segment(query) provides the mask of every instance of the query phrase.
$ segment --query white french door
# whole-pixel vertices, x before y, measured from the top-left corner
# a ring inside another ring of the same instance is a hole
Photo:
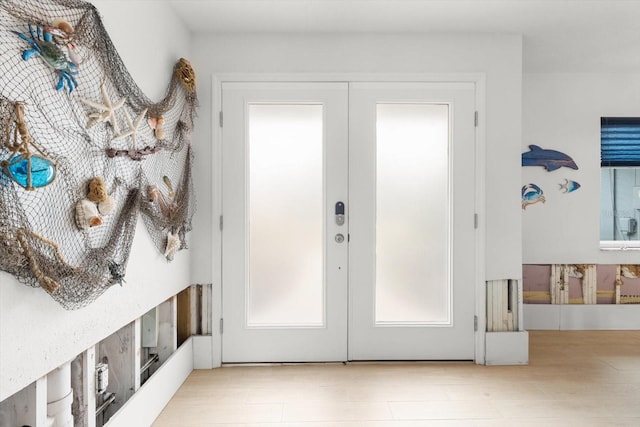
[[[475,246],[474,216],[474,84],[466,83],[223,83],[223,181],[222,308],[223,314],[222,359],[223,363],[304,361],[474,359]]]
[[[348,86],[343,83],[317,83],[301,84],[279,83],[224,83],[222,89],[224,121],[223,132],[223,216],[224,220],[222,254],[223,308],[223,362],[335,361],[347,359],[347,241],[337,242],[334,235],[348,236],[347,224],[339,225],[332,219],[335,203],[347,200],[348,147],[347,122]]]
[[[350,89],[350,160],[350,233],[349,286],[350,291],[349,356],[350,360],[449,360],[474,359],[475,247],[474,211],[475,202],[474,169],[475,160],[474,141],[475,89],[472,83],[352,83]]]

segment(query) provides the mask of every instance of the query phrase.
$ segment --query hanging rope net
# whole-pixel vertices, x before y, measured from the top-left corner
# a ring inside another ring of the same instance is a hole
[[[180,59],[176,64],[164,99],[156,103],[148,99],[133,80],[116,51],[94,6],[78,0],[3,0],[0,4],[0,172],[0,268],[27,285],[42,288],[67,309],[77,309],[93,301],[112,285],[123,283],[137,219],[140,213],[157,250],[170,261],[176,252],[187,247],[185,235],[190,230],[195,201],[192,195],[190,138],[197,102],[194,73],[188,61]]]

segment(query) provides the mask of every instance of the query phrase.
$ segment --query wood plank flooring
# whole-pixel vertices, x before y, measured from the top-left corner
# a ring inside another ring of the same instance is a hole
[[[582,427],[599,426],[640,426],[640,331],[530,331],[530,364],[526,366],[478,366],[471,363],[442,363],[428,362],[325,364],[270,366],[237,366],[193,372],[155,422],[153,427],[250,426],[352,427],[359,426],[447,426],[578,426]]]

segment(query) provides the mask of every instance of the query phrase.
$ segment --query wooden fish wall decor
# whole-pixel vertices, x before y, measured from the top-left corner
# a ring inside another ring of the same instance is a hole
[[[571,180],[569,180],[565,178],[564,183],[560,183],[559,186],[560,187],[560,191],[565,194],[570,193],[580,188],[581,186],[578,182]]]

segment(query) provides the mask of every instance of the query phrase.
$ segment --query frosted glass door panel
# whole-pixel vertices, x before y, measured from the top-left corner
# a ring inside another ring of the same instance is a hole
[[[349,360],[470,360],[474,358],[475,342],[474,322],[475,284],[479,283],[475,268],[476,246],[474,222],[475,204],[475,84],[467,82],[432,83],[408,82],[391,83],[355,82],[350,85],[349,108],[350,133],[349,148],[349,200],[350,204],[349,285],[350,295]]]
[[[451,287],[449,273],[449,160],[448,156],[449,138],[449,106],[445,104],[418,104],[385,103],[377,104],[376,133],[376,267],[375,316],[376,324],[449,324],[451,320]]]
[[[348,231],[348,223],[337,225],[332,212],[337,201],[348,201],[348,87],[347,83],[299,82],[223,82],[222,87],[222,110],[225,116],[222,130],[222,189],[221,200],[223,218],[222,239],[222,313],[224,332],[221,337],[222,363],[311,362],[344,361],[347,356],[348,246],[335,241],[335,234]]]
[[[280,326],[322,326],[324,322],[323,198],[323,106],[299,104],[250,104],[248,108],[249,186],[248,217],[249,276],[247,298],[247,324],[251,327]]]

